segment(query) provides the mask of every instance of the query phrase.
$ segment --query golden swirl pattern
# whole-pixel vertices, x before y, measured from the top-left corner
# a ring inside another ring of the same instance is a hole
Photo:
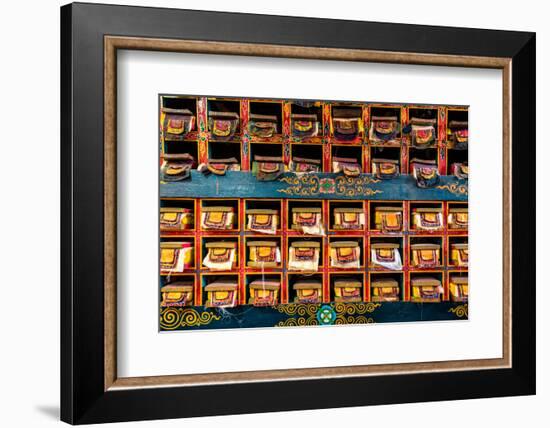
[[[279,181],[288,184],[287,188],[277,190],[278,192],[293,196],[306,196],[319,195],[320,193],[333,194],[350,197],[365,196],[371,196],[375,194],[383,193],[383,191],[372,189],[367,185],[380,182],[380,180],[364,175],[357,177],[348,177],[340,175],[334,178],[323,177],[313,174],[304,174],[298,175],[295,174],[282,177]]]
[[[304,316],[308,315],[311,316],[315,316],[319,305],[313,304],[297,304],[293,303],[291,304],[278,305],[274,308],[276,308],[278,312],[283,313],[290,316],[298,315],[299,316]]]
[[[367,186],[368,184],[377,183],[381,180],[374,179],[368,176],[362,176],[355,178],[343,176],[338,176],[336,179],[336,193],[340,195],[344,195],[350,197],[359,196],[357,195],[367,196],[371,196],[378,193],[383,193],[379,190],[374,190]]]
[[[172,330],[177,328],[179,324],[180,317],[176,308],[167,308],[161,312],[160,320],[160,324],[163,329]]]
[[[214,321],[220,320],[221,317],[212,312],[206,311],[200,313],[196,310],[192,308],[183,308],[169,307],[161,309],[160,318],[160,325],[163,330],[174,330],[180,327],[191,327],[207,325]]]
[[[468,304],[463,304],[465,305],[460,305],[449,309],[449,312],[453,313],[459,318],[468,317]]]
[[[275,307],[278,312],[288,315],[288,319],[278,322],[276,326],[282,327],[312,325],[319,325],[318,314],[319,308],[328,306],[334,310],[335,316],[333,324],[339,325],[350,324],[370,324],[375,322],[372,317],[366,317],[365,314],[374,312],[377,308],[382,307],[381,303],[364,302],[358,303],[337,302],[324,305],[316,304],[295,304],[297,303],[279,305]]]
[[[370,303],[335,303],[334,308],[337,314],[347,314],[351,315],[360,314],[371,313],[379,307],[381,306],[381,303],[374,303],[368,302]]]
[[[374,319],[371,317],[359,316],[355,318],[354,322],[358,324],[371,324],[375,323]]]
[[[318,320],[314,317],[304,318],[306,317],[300,317],[298,318],[289,318],[283,321],[281,321],[276,325],[279,327],[300,326],[311,325],[318,325]]]
[[[347,315],[349,316],[339,315],[336,319],[334,323],[334,324],[338,325],[353,324],[372,324],[376,321],[371,317],[368,318],[364,316],[355,316]]]
[[[453,194],[460,195],[468,195],[468,187],[467,182],[463,183],[453,183],[444,185],[436,186],[436,188],[442,190],[446,190]]]

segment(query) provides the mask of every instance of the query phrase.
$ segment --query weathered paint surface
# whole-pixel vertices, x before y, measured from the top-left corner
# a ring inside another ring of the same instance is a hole
[[[250,172],[236,171],[227,172],[224,176],[210,175],[206,176],[196,171],[192,171],[190,179],[179,182],[167,183],[160,183],[160,197],[190,197],[217,198],[262,198],[337,199],[404,200],[425,200],[468,201],[468,180],[460,180],[453,176],[441,176],[438,184],[431,188],[424,189],[417,187],[414,178],[409,175],[402,175],[390,180],[376,180],[369,174],[364,174],[356,178],[347,178],[341,175],[332,173],[304,174],[286,173],[274,181],[258,181]]]

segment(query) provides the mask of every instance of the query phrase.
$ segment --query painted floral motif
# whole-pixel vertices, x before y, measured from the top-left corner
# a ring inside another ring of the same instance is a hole
[[[374,323],[374,319],[365,315],[372,313],[378,308],[382,306],[381,303],[376,303],[366,302],[364,303],[331,303],[318,305],[314,304],[296,304],[280,305],[275,308],[279,311],[289,316],[286,320],[278,322],[277,326],[294,326],[317,325],[367,324]]]
[[[369,176],[350,177],[338,176],[334,178],[330,177],[320,177],[316,175],[309,174],[297,175],[294,174],[285,176],[279,180],[289,185],[285,188],[276,190],[279,192],[294,196],[312,196],[322,194],[333,194],[350,197],[366,196],[370,196],[384,192],[380,190],[374,190],[368,186],[381,180],[374,179]]]
[[[319,183],[320,185],[320,193],[325,193],[330,194],[335,193],[335,180],[330,178],[322,178]]]

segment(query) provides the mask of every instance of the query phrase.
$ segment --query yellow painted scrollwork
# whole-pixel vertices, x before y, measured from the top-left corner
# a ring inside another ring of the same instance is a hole
[[[162,308],[160,315],[160,325],[163,330],[174,330],[180,327],[190,327],[206,325],[214,321],[221,319],[221,317],[211,312],[206,311],[200,313],[196,310],[192,308],[180,308],[171,307],[167,308]]]

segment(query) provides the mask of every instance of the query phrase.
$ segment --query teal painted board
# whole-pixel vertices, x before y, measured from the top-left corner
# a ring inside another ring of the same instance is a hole
[[[286,173],[274,181],[258,181],[251,172],[237,171],[229,171],[223,176],[211,175],[205,176],[197,171],[191,171],[191,178],[180,182],[160,183],[160,198],[180,197],[225,198],[243,198],[340,199],[407,200],[468,201],[468,180],[459,179],[454,176],[441,176],[440,181],[435,187],[425,189],[417,187],[415,179],[410,175],[401,175],[393,179],[387,180],[376,179],[370,174],[362,174],[358,177],[352,178],[346,177],[340,174],[329,173],[305,174]]]
[[[393,302],[375,303],[371,302],[351,303],[333,303],[280,305],[264,307],[257,307],[249,305],[241,305],[233,308],[179,307],[173,307],[161,308],[160,319],[161,331],[208,329],[234,329],[246,327],[251,328],[306,326],[326,326],[342,324],[360,324],[406,322],[423,321],[443,321],[468,320],[468,304],[459,302],[420,303],[404,302]]]

